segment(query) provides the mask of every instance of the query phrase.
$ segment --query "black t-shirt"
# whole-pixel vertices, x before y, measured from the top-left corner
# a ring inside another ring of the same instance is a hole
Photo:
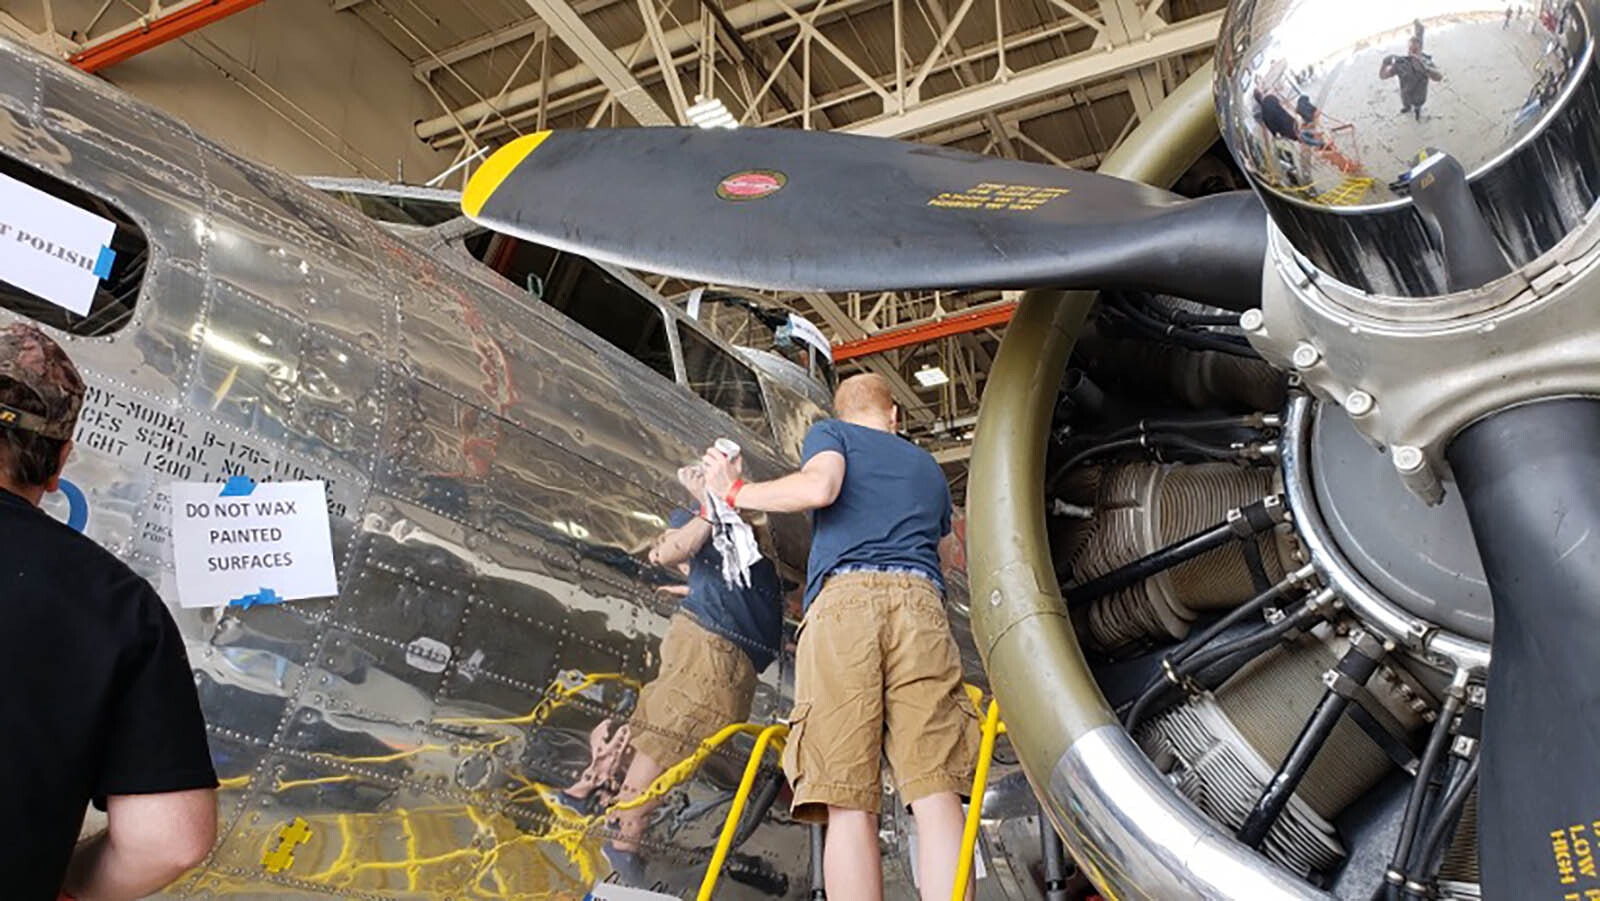
[[[3,656],[7,677],[0,693],[0,875],[5,899],[50,901],[56,897],[89,801],[102,806],[107,795],[150,794],[217,786],[193,678],[176,624],[152,587],[103,548],[8,492],[0,490],[0,622],[6,645]]]

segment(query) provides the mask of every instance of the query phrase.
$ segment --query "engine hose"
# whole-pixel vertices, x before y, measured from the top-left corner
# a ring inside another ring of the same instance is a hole
[[[1111,307],[1124,316],[1137,327],[1145,331],[1165,338],[1176,344],[1194,349],[1215,351],[1252,359],[1260,359],[1259,355],[1247,344],[1208,333],[1189,331],[1175,324],[1162,322],[1130,303],[1113,303]]]
[[[1474,756],[1446,795],[1420,847],[1425,850],[1414,872],[1416,882],[1425,884],[1431,882],[1439,870],[1452,833],[1459,824],[1462,811],[1478,777],[1479,758]],[[1426,897],[1417,894],[1408,886],[1405,897]]]
[[[1247,618],[1258,613],[1269,605],[1281,599],[1293,588],[1315,574],[1314,565],[1308,564],[1301,569],[1293,573],[1250,600],[1234,609],[1197,635],[1179,645],[1167,658],[1169,665],[1176,665],[1212,641],[1228,629]]]
[[[1077,466],[1095,456],[1144,446],[1143,436],[1103,442],[1075,453],[1049,477],[1046,483],[1046,491],[1053,491],[1060,481]]]
[[[1202,442],[1183,435],[1154,433],[1147,436],[1148,441],[1155,445],[1159,455],[1160,450],[1174,449],[1187,451],[1209,459],[1220,461],[1238,459],[1241,455],[1239,451],[1230,447],[1222,447]]]
[[[1071,369],[1063,378],[1061,385],[1061,394],[1070,408],[1091,418],[1098,419],[1104,411],[1105,399],[1103,391],[1080,369]]]
[[[1171,544],[1080,585],[1067,589],[1066,598],[1069,605],[1085,604],[1124,588],[1239,538],[1231,524],[1226,521],[1202,532]]]
[[[1274,825],[1351,702],[1351,695],[1340,690],[1340,681],[1332,681],[1299,735],[1237,833],[1238,840],[1249,846],[1259,848]],[[1384,655],[1381,645],[1363,632],[1352,639],[1351,647],[1340,660],[1335,671],[1353,686],[1362,687],[1376,670]]]
[[[1400,885],[1407,879],[1406,864],[1409,859],[1422,811],[1430,789],[1433,773],[1445,750],[1452,723],[1462,704],[1466,675],[1465,671],[1458,671],[1454,678],[1419,762],[1417,773],[1409,794],[1396,847],[1382,891],[1391,899],[1398,899]]]
[[[1234,625],[1255,614],[1284,595],[1288,590],[1313,573],[1314,569],[1308,565],[1230,612],[1202,632],[1185,641],[1164,658],[1164,668],[1170,668],[1176,674],[1178,665]],[[1142,690],[1125,719],[1126,728],[1131,730],[1142,718],[1139,714],[1160,696],[1162,688],[1171,684],[1163,673],[1158,673]]]
[[[1106,441],[1084,449],[1074,454],[1051,475],[1046,482],[1046,491],[1053,491],[1063,478],[1078,466],[1092,458],[1119,451],[1137,448],[1153,449],[1158,452],[1167,447],[1190,451],[1208,459],[1221,461],[1237,459],[1240,455],[1233,448],[1224,448],[1195,441],[1184,436],[1161,433],[1143,433],[1138,436]]]
[[[1255,537],[1276,527],[1283,518],[1271,512],[1282,508],[1270,506],[1275,500],[1271,497],[1233,510],[1227,519],[1201,532],[1177,541],[1066,591],[1068,604],[1082,604],[1091,602],[1174,567],[1235,540],[1254,541]]]
[[[1164,696],[1187,680],[1196,680],[1202,687],[1210,688],[1220,684],[1249,662],[1276,645],[1286,635],[1293,631],[1308,629],[1321,618],[1321,596],[1305,603],[1295,614],[1249,634],[1196,654],[1173,667],[1171,679],[1164,674],[1147,687],[1130,709],[1124,720],[1125,728],[1131,733],[1144,718],[1147,710]]]
[[[1170,319],[1177,324],[1192,326],[1227,326],[1236,327],[1240,325],[1241,315],[1228,313],[1222,314],[1197,314],[1182,310],[1170,310]]]
[[[1210,690],[1220,686],[1251,661],[1276,646],[1290,634],[1297,631],[1305,632],[1322,619],[1321,610],[1308,610],[1295,617],[1286,619],[1274,625],[1257,638],[1228,648],[1226,652],[1192,658],[1179,671],[1180,675],[1191,678],[1204,689]]]
[[[1227,428],[1260,429],[1265,425],[1264,417],[1258,414],[1236,416],[1139,420],[1135,425],[1115,430],[1104,436],[1104,440],[1114,440],[1136,435],[1157,432],[1207,431]]]

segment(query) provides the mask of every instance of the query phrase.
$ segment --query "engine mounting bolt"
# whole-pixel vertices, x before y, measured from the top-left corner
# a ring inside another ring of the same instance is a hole
[[[1240,321],[1240,327],[1248,331],[1258,331],[1262,329],[1264,325],[1264,315],[1260,309],[1250,309],[1241,314]]]
[[[1346,399],[1345,407],[1350,416],[1361,417],[1371,412],[1374,406],[1374,398],[1365,391],[1356,390],[1351,392]]]
[[[1420,470],[1425,462],[1423,453],[1419,448],[1412,446],[1398,446],[1393,449],[1393,462],[1397,469],[1405,473],[1411,473]]]
[[[1320,352],[1311,344],[1303,342],[1297,345],[1292,353],[1291,360],[1295,368],[1306,369],[1316,365],[1320,358]]]

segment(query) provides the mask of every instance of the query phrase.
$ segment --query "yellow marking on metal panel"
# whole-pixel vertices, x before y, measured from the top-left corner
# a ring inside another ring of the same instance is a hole
[[[309,824],[302,818],[298,817],[279,828],[271,845],[262,856],[262,865],[270,873],[277,874],[286,870],[294,863],[294,849],[309,840],[312,834]]]

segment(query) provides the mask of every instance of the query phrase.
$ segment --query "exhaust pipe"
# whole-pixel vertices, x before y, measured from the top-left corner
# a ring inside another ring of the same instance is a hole
[[[1057,386],[1094,298],[1089,292],[1027,292],[992,366],[974,441],[971,480],[988,488],[969,500],[969,570],[973,584],[971,614],[974,633],[996,697],[1007,714],[1008,731],[1022,765],[1046,813],[1075,859],[1097,886],[1118,898],[1251,900],[1332,899],[1241,843],[1175,793],[1117,722],[1087,667],[1057,585],[1047,541],[1043,501],[1044,455]],[[1100,167],[1101,172],[1160,185],[1171,185],[1217,138],[1210,64],[1186,80]]]

